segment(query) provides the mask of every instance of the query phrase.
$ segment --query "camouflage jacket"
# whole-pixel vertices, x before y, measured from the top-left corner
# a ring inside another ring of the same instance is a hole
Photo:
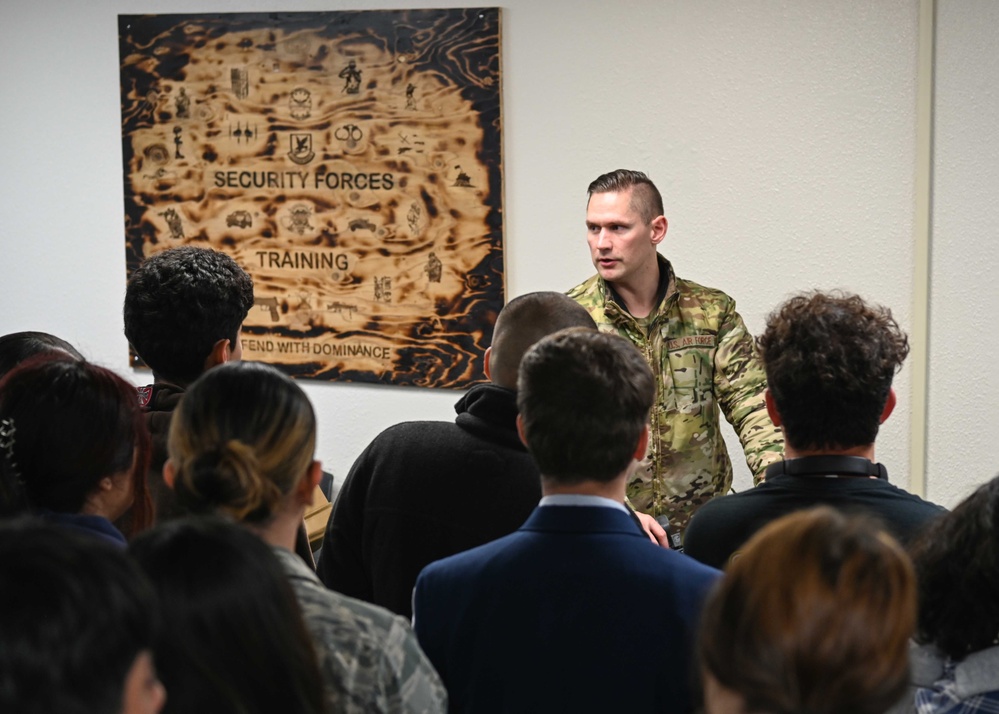
[[[303,612],[304,621],[314,641],[331,711],[339,713],[444,714],[447,710],[447,693],[439,677],[417,642],[407,621],[383,608],[348,597],[327,589],[301,559],[286,549],[275,546],[275,550],[288,577]]]
[[[735,308],[735,301],[725,293],[676,277],[668,261],[659,255],[664,297],[649,317],[648,332],[616,299],[607,283],[596,275],[566,293],[586,308],[602,331],[616,333],[630,340],[643,353],[655,376],[657,393],[650,419],[650,438],[647,456],[628,482],[627,496],[635,508],[655,516],[666,514],[671,524],[683,530],[695,510],[712,498],[730,490],[733,472],[719,423],[719,405],[740,438],[750,470],[759,481],[767,465],[783,457],[783,436],[768,418],[763,397],[767,381],[752,337]]]

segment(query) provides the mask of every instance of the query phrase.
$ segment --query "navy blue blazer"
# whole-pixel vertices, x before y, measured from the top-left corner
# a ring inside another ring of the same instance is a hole
[[[518,531],[487,544],[430,564],[420,573],[414,593],[414,626],[418,639],[448,688],[451,712],[474,713],[579,712],[688,712],[693,707],[694,644],[698,617],[703,601],[719,572],[678,553],[655,546],[624,511],[598,506],[539,506]]]

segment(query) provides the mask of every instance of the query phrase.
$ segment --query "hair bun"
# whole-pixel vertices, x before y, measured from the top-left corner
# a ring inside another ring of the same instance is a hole
[[[194,512],[211,512],[222,510],[238,520],[263,520],[270,516],[281,495],[276,486],[269,480],[262,477],[256,457],[252,448],[238,440],[230,440],[205,451],[192,461],[184,472],[178,475],[177,494],[183,505]]]

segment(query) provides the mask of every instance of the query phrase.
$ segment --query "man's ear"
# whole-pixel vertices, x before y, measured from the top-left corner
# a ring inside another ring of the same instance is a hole
[[[517,430],[520,439],[526,448],[528,444],[526,439],[522,416],[518,413],[516,420]]]
[[[663,241],[666,235],[668,227],[668,222],[665,216],[661,215],[654,218],[651,224],[652,232],[652,244],[657,245]]]
[[[172,459],[168,458],[164,464],[162,472],[164,482],[170,490],[175,490],[176,468]]]
[[[486,349],[484,356],[484,372],[487,379],[492,379],[490,362],[491,356],[492,348],[491,346]]]
[[[205,362],[205,370],[207,370],[230,361],[231,357],[231,341],[227,338],[222,338],[215,343]]]
[[[775,426],[780,427],[782,424],[782,420],[778,411],[777,410],[775,402],[770,389],[768,387],[765,391],[765,403],[768,415]]]
[[[890,388],[888,396],[884,407],[879,419],[879,424],[883,424],[889,417],[892,413],[897,403],[897,397],[894,389]]]

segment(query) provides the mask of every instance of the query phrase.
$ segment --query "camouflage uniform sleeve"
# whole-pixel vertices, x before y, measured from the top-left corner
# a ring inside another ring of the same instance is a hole
[[[719,329],[714,376],[716,396],[727,419],[733,426],[740,439],[748,466],[756,484],[761,483],[766,466],[783,458],[783,436],[781,430],[772,423],[766,410],[764,398],[766,378],[753,338],[741,317],[735,310],[735,302],[731,301]]]
[[[384,694],[386,700],[379,711],[394,714],[446,714],[448,707],[447,693],[441,679],[420,647],[408,622],[400,616],[394,616],[389,629],[386,646],[382,654],[381,666],[386,670],[381,680],[386,683]]]

